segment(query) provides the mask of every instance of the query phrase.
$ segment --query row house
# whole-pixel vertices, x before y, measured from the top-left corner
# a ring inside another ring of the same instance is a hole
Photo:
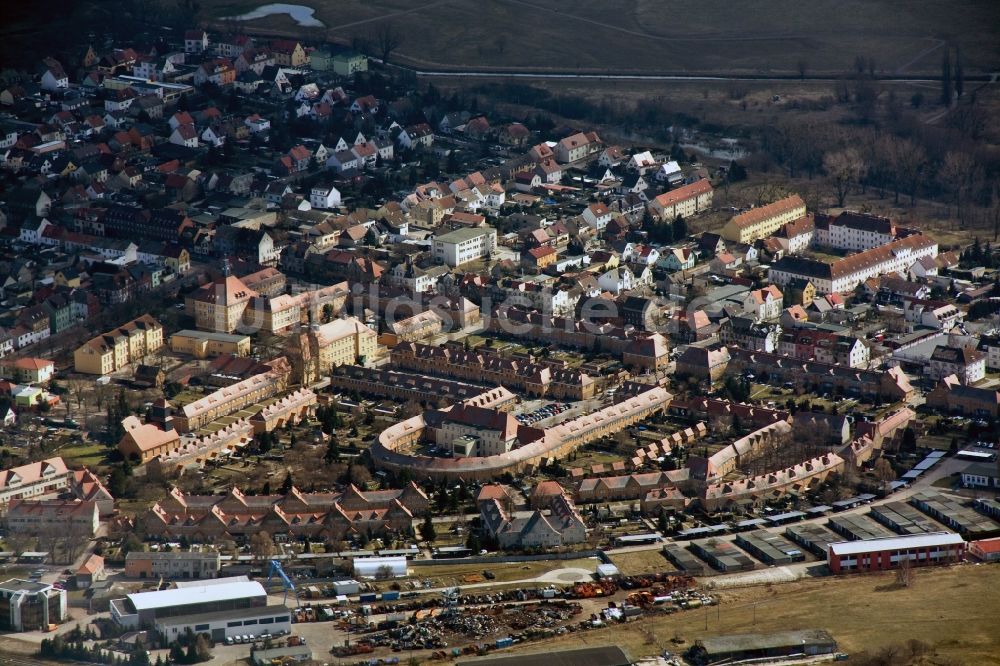
[[[801,360],[816,360],[824,363],[841,365],[852,368],[867,368],[870,361],[870,346],[862,339],[819,330],[796,328],[782,334],[779,341],[778,354]]]
[[[392,364],[396,367],[434,375],[450,377],[478,383],[486,383],[517,388],[538,396],[547,395],[557,399],[588,399],[596,394],[596,383],[590,376],[577,370],[557,369],[529,362],[503,358],[495,355],[447,347],[408,342],[397,345],[391,352]]]
[[[248,495],[234,487],[226,495],[188,495],[175,488],[170,491],[167,498],[153,505],[144,516],[144,524],[153,536],[168,538],[186,537],[200,541],[215,541],[227,538],[246,539],[263,530],[280,540],[308,536],[337,541],[356,534],[383,535],[405,532],[412,528],[414,519],[424,515],[431,509],[429,498],[419,487],[412,483],[400,489],[373,491],[362,491],[352,484],[342,492],[324,493],[305,493],[293,487],[283,495]]]
[[[751,317],[734,316],[729,318],[720,325],[719,332],[720,341],[725,345],[737,346],[743,349],[773,353],[777,352],[781,334],[781,325],[757,321]]]
[[[949,375],[942,378],[932,391],[927,394],[926,404],[930,407],[950,413],[978,419],[995,419],[1000,418],[1000,392],[993,388],[976,388],[963,383],[957,375]]]
[[[770,385],[779,385],[787,383],[808,388],[812,387],[821,392],[841,391],[847,395],[877,397],[893,401],[907,400],[914,395],[915,390],[904,372],[898,368],[891,368],[885,371],[865,370],[815,361],[802,361],[779,355],[748,351],[735,347],[728,347],[729,357],[725,372],[733,375],[749,371],[755,373],[760,380],[765,377]]]
[[[223,417],[277,395],[286,389],[290,375],[291,369],[287,359],[280,357],[269,362],[266,371],[231,385],[222,388],[180,408],[174,419],[178,430],[182,432],[195,431]]]
[[[11,468],[0,470],[0,506],[4,506],[12,500],[26,499],[58,492],[68,488],[73,475],[61,457],[52,458]]]

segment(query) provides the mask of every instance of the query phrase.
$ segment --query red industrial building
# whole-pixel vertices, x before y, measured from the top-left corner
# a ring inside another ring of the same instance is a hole
[[[1000,561],[1000,537],[985,539],[969,542],[969,553],[979,559],[986,562],[991,562]]]
[[[828,566],[833,574],[886,570],[897,568],[903,559],[909,559],[912,566],[918,566],[959,562],[965,558],[966,544],[960,535],[948,532],[937,532],[933,533],[889,537],[834,543],[828,544]]]

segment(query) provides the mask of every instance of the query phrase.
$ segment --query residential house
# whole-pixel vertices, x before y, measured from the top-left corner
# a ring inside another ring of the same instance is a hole
[[[930,379],[939,380],[954,374],[962,384],[971,385],[985,378],[986,362],[986,354],[971,347],[953,347],[945,345],[937,345],[931,355],[925,373]]]
[[[713,195],[713,189],[708,179],[702,179],[652,198],[648,205],[648,209],[653,216],[661,220],[671,221],[678,217],[687,218],[704,211],[711,206]]]

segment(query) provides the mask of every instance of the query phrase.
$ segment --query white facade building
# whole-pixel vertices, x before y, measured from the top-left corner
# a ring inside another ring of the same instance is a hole
[[[434,238],[433,243],[433,255],[435,260],[454,267],[488,256],[497,246],[497,231],[491,227],[478,227],[458,229]]]

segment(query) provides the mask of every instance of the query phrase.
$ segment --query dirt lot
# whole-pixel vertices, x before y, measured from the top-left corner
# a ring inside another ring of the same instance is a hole
[[[993,2],[911,3],[903,13],[895,3],[884,1],[813,2],[805,12],[801,3],[783,0],[757,4],[751,13],[721,0],[695,3],[687,0],[671,3],[669,12],[656,0],[630,0],[613,4],[595,0],[554,0],[532,3],[521,0],[487,0],[473,5],[437,0],[415,4],[401,0],[343,0],[324,2],[306,0],[334,38],[347,42],[356,36],[372,35],[388,22],[404,34],[394,59],[414,65],[454,67],[662,71],[681,72],[737,72],[747,74],[798,74],[800,59],[809,73],[846,72],[858,55],[873,58],[879,72],[938,73],[942,29],[963,48],[968,74],[994,65],[990,46],[999,15]],[[219,18],[243,13],[266,3],[261,0],[203,0],[205,18]],[[257,19],[250,26],[307,33],[284,15]]]
[[[488,564],[464,564],[412,567],[415,574],[412,578],[421,580],[430,579],[433,587],[461,586],[475,583],[490,582],[496,583],[532,579],[558,569],[585,569],[596,571],[597,561],[594,557],[568,560],[553,560]],[[487,581],[482,575],[483,570],[488,570],[496,576],[492,581]]]
[[[623,575],[636,575],[677,570],[675,566],[665,558],[660,551],[638,551],[627,553],[616,553],[611,556],[611,560],[619,569]]]
[[[686,640],[680,649],[705,636],[733,633],[777,631],[791,629],[824,628],[831,632],[844,652],[853,653],[915,638],[931,644],[941,656],[963,664],[994,664],[1000,651],[1000,635],[996,630],[996,618],[1000,608],[1000,598],[992,592],[1000,583],[1000,566],[965,565],[947,569],[918,570],[911,588],[894,588],[894,574],[824,579],[722,592],[722,606],[708,610],[651,619],[625,627],[619,626],[549,640],[548,647],[613,644],[624,647],[633,658],[653,654],[662,649],[678,650],[670,641],[676,635]],[[652,644],[638,629],[647,628],[655,638]],[[521,651],[532,651],[530,644]]]

